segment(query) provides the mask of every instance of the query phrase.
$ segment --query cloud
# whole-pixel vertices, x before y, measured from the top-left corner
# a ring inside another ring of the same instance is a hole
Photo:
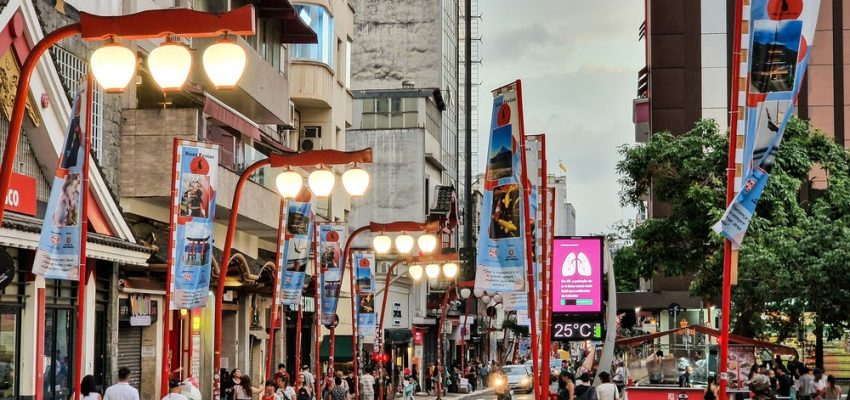
[[[619,186],[615,170],[619,145],[634,142],[634,127],[631,121],[632,105],[637,83],[637,72],[644,64],[644,43],[637,41],[637,30],[643,19],[643,3],[631,0],[591,1],[554,1],[530,0],[517,7],[518,2],[503,0],[485,0],[480,3],[483,18],[479,29],[483,37],[480,50],[483,61],[479,74],[484,86],[479,92],[479,165],[483,167],[489,133],[491,95],[488,91],[516,79],[522,79],[526,133],[546,133],[550,172],[558,172],[557,161],[562,160],[568,168],[568,201],[575,205],[577,220],[577,234],[604,233],[616,221],[635,217],[636,211],[629,208],[620,208],[618,200]]]

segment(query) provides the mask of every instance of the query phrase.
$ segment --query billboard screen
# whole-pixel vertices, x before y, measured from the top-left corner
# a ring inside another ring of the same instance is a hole
[[[575,314],[602,313],[603,252],[603,237],[555,237],[553,245],[552,288],[552,313],[557,314]]]

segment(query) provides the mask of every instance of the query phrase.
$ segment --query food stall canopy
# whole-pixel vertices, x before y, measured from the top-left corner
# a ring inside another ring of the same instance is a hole
[[[660,337],[683,333],[687,330],[692,330],[709,336],[716,337],[720,337],[720,331],[699,325],[691,325],[686,327],[635,337],[621,337],[616,340],[616,345],[621,346],[635,347],[645,342],[653,340]],[[796,354],[796,350],[790,347],[784,346],[769,342],[758,340],[737,335],[730,334],[730,343],[753,346],[757,347],[770,349],[774,354],[785,355],[792,355]]]

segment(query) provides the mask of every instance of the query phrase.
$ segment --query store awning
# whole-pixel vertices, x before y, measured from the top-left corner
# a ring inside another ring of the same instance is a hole
[[[214,97],[206,93],[203,112],[220,123],[256,140],[261,140],[261,134],[258,125],[243,115]]]
[[[405,343],[409,342],[412,338],[412,332],[408,329],[385,329],[385,339],[387,343]]]
[[[274,19],[280,20],[282,24],[281,29],[281,42],[291,44],[313,44],[318,42],[316,33],[299,17],[290,1],[286,0],[258,0],[254,4],[257,9],[259,18]]]
[[[334,362],[348,362],[353,361],[353,353],[352,336],[348,335],[336,335],[334,345]],[[327,361],[329,358],[330,340],[330,336],[324,336],[320,346],[320,361]]]
[[[616,345],[623,346],[633,347],[660,337],[676,334],[681,334],[688,330],[692,330],[709,336],[716,337],[720,337],[720,331],[699,325],[692,325],[686,327],[635,337],[621,337],[616,340]],[[740,344],[769,349],[775,354],[786,355],[791,355],[796,354],[796,350],[790,347],[736,335],[730,333],[729,338],[730,344]]]

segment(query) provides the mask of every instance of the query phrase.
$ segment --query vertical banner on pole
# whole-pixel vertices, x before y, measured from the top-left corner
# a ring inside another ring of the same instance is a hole
[[[475,288],[489,293],[518,291],[526,289],[525,258],[525,233],[522,172],[522,146],[524,141],[520,119],[522,108],[519,99],[519,86],[515,83],[495,90],[488,152],[486,172],[484,178],[484,193],[478,244]]]
[[[171,200],[174,205],[171,220],[176,221],[171,242],[173,247],[168,251],[171,263],[171,296],[169,308],[173,310],[203,308],[207,304],[212,260],[215,203],[219,150],[217,145],[183,140],[179,140],[177,144],[176,158],[173,166],[176,178],[172,185],[176,189]],[[219,279],[225,279],[227,260],[223,260]]]
[[[48,279],[79,280],[79,274],[83,210],[82,211],[83,197],[87,190],[83,183],[84,167],[86,155],[85,137],[83,116],[85,116],[85,91],[81,90],[74,98],[69,123],[58,166],[53,181],[32,270],[34,274],[41,275]]]
[[[746,51],[746,64],[745,115],[743,120],[744,142],[740,155],[735,156],[742,165],[742,176],[736,177],[734,190],[739,192],[713,229],[731,241],[733,249],[739,249],[768,177],[768,173],[773,166],[787,123],[790,119],[810,59],[819,9],[820,0],[752,0],[747,18],[749,40],[741,45]]]
[[[375,254],[371,252],[359,252],[353,254],[353,264],[356,268],[356,292],[358,308],[357,307],[358,329],[360,337],[368,337],[376,335],[376,315],[374,303],[375,290],[374,279]],[[389,292],[385,292],[385,296],[389,296]]]
[[[344,265],[342,245],[345,241],[347,229],[347,225],[342,223],[324,223],[318,225],[319,241],[319,257],[322,289],[321,296],[321,321],[325,327],[330,328],[334,323],[337,306],[341,289]]]
[[[312,238],[313,225],[311,223],[313,216],[311,202],[311,194],[308,189],[303,189],[296,198],[288,201],[285,215],[286,229],[279,234],[283,236],[279,268],[283,270],[280,283],[280,303],[284,305],[301,305],[302,292],[305,285],[306,270],[309,260]]]

